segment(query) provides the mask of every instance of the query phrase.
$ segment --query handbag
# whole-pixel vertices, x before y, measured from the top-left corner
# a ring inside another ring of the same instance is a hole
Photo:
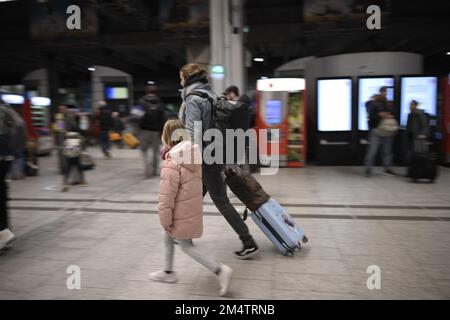
[[[399,129],[399,125],[396,119],[392,118],[385,118],[381,120],[379,124],[375,130],[377,134],[378,135],[382,137],[389,137],[394,136]]]
[[[121,135],[119,133],[115,132],[110,132],[109,135],[109,140],[114,142],[115,141],[120,141],[121,139]]]

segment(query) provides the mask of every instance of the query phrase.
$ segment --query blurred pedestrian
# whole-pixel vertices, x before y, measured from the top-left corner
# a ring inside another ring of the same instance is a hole
[[[212,127],[211,119],[212,115],[212,107],[210,99],[217,99],[217,95],[212,90],[209,84],[206,70],[198,64],[190,63],[183,66],[180,71],[180,83],[183,88],[181,95],[183,102],[180,108],[179,117],[185,125],[187,131],[190,135],[193,142],[194,140],[194,122],[201,122],[202,137],[206,130]],[[215,205],[233,229],[238,235],[243,245],[241,250],[234,252],[234,256],[239,259],[247,259],[258,253],[259,249],[250,233],[248,228],[237,211],[230,202],[226,192],[223,173],[224,168],[223,164],[214,163],[210,164],[202,163],[203,185],[203,195],[205,195],[208,191]],[[203,98],[199,96],[190,94],[195,91],[200,91],[206,93],[210,98]]]
[[[8,197],[8,186],[6,181],[6,177],[11,167],[11,164],[14,159],[14,154],[19,150],[24,150],[27,138],[27,133],[26,126],[20,115],[11,108],[0,103],[0,250],[13,242],[15,238],[9,227],[8,218],[8,209],[7,205]]]
[[[54,130],[55,134],[55,140],[57,148],[58,154],[58,162],[60,173],[64,173],[64,165],[65,163],[63,153],[63,146],[66,132],[74,131],[77,129],[75,120],[68,110],[65,105],[60,105],[58,109],[58,113],[55,114]]]
[[[230,101],[238,101],[239,99],[239,90],[237,86],[233,85],[227,87],[224,92],[223,95]]]
[[[100,131],[101,147],[103,153],[106,158],[111,158],[110,147],[109,133],[112,128],[112,116],[111,111],[105,101],[99,101],[99,107],[97,111],[97,116],[99,124]]]
[[[383,135],[378,131],[379,127],[383,120],[388,119],[394,119],[394,116],[391,104],[388,104],[387,97],[387,87],[381,87],[378,95],[374,96],[371,100],[366,103],[366,106],[368,114],[369,138],[369,146],[366,153],[365,162],[366,169],[365,174],[367,177],[371,177],[372,169],[380,144],[383,148],[383,158],[384,172],[386,175],[393,176],[396,174],[391,170],[392,162],[392,146],[393,136]]]
[[[144,165],[145,175],[147,178],[153,175],[157,175],[159,172],[159,160],[161,140],[161,133],[165,120],[165,107],[161,100],[157,95],[157,87],[153,85],[147,86],[147,94],[140,99],[140,104],[143,109],[143,115],[139,123],[140,133],[139,138]],[[152,148],[152,161],[151,161],[147,151]]]
[[[66,193],[69,189],[69,182],[70,174],[74,168],[80,179],[80,185],[85,186],[87,185],[81,165],[81,158],[82,152],[85,148],[85,142],[83,137],[80,133],[76,132],[68,132],[65,136],[64,146],[63,151],[65,163],[65,171],[63,175],[63,186],[62,191]]]
[[[239,94],[239,89],[236,85],[231,85],[225,89],[223,95],[237,108],[240,110],[235,110],[230,120],[233,125],[233,130],[241,129],[246,131],[250,128],[251,116],[251,102],[249,97],[245,94],[241,96]],[[241,169],[248,172],[250,171],[249,160],[249,145],[252,141],[245,140],[245,146],[244,150],[238,150],[236,143],[234,147],[235,164],[240,164]]]
[[[191,142],[188,134],[184,129],[183,123],[179,120],[170,120],[165,124],[162,136],[162,141],[167,152],[163,153],[163,165],[160,177],[160,187],[158,208],[160,223],[164,230],[165,255],[166,261],[164,270],[150,273],[149,278],[154,281],[170,283],[176,283],[178,279],[173,269],[175,242],[179,245],[182,251],[216,275],[221,286],[220,295],[226,295],[231,281],[232,269],[226,265],[220,264],[209,256],[201,252],[192,245],[192,238],[200,238],[203,232],[203,207],[201,154],[200,147]]]
[[[90,122],[89,118],[87,114],[83,112],[82,112],[78,114],[79,118],[79,130],[83,137],[87,140],[88,138],[88,132],[90,128]]]

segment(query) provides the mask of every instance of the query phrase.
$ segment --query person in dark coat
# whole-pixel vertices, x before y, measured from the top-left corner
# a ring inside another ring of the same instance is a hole
[[[410,112],[408,116],[407,123],[406,131],[407,135],[407,160],[409,164],[411,162],[412,155],[415,150],[415,142],[421,140],[425,141],[429,135],[429,131],[430,129],[427,116],[424,111],[418,108],[419,103],[415,100],[410,101]]]

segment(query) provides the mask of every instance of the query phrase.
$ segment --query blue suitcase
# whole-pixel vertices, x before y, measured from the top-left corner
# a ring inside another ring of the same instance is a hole
[[[280,252],[287,256],[293,256],[295,249],[301,249],[301,242],[306,243],[308,240],[303,231],[295,222],[285,209],[274,199],[272,197],[255,211],[251,215],[252,219],[264,233],[272,242]]]

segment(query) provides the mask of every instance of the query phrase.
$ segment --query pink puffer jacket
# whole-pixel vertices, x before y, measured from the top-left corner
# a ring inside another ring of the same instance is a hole
[[[193,144],[187,140],[178,144],[171,149],[167,155],[161,171],[160,182],[159,202],[158,206],[159,210],[160,224],[164,227],[171,227],[171,236],[178,239],[189,239],[201,237],[203,230],[203,209],[202,180],[201,153],[198,145]]]

